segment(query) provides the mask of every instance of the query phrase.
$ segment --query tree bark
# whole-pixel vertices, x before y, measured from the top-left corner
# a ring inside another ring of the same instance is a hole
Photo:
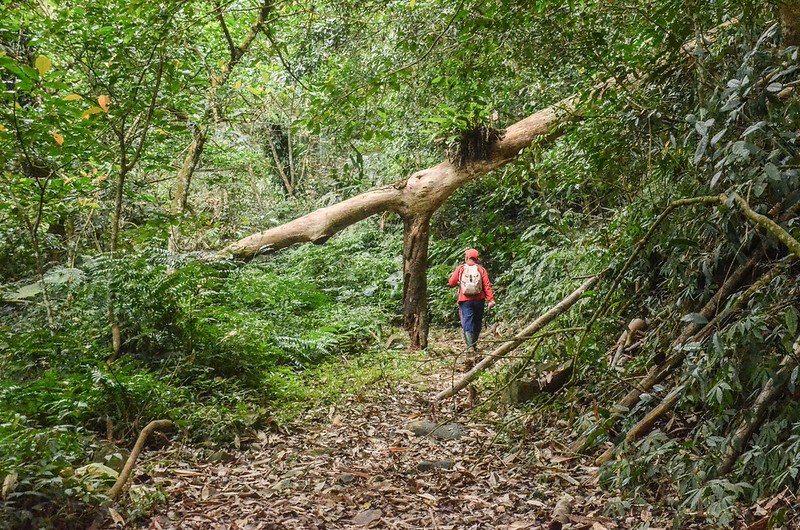
[[[403,295],[404,307],[404,327],[409,334],[411,350],[421,350],[427,348],[427,341],[429,325],[429,317],[427,303],[427,269],[428,247],[430,227],[430,214],[424,213],[404,218],[404,240],[403,251],[404,273]]]
[[[193,132],[193,138],[188,148],[181,167],[177,175],[174,190],[171,206],[171,213],[174,215],[180,214],[184,212],[187,204],[188,192],[193,174],[199,164],[200,160],[207,136],[207,131],[200,127],[196,127]]]
[[[780,12],[781,28],[783,44],[787,46],[796,46],[800,45],[800,0],[783,0],[780,4]]]

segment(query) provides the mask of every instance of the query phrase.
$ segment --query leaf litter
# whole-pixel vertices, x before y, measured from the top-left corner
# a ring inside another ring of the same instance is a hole
[[[178,446],[150,453],[138,469],[147,469],[148,488],[161,487],[169,501],[157,508],[142,527],[157,529],[317,529],[364,528],[461,530],[476,529],[520,530],[525,529],[661,529],[671,527],[672,521],[653,506],[633,506],[622,518],[606,515],[611,494],[597,488],[596,467],[587,464],[590,460],[562,453],[558,446],[543,446],[540,439],[515,440],[513,448],[496,441],[498,433],[488,421],[461,414],[455,421],[463,436],[445,440],[429,435],[418,436],[408,428],[414,421],[451,422],[449,413],[433,413],[424,401],[452,381],[453,368],[438,358],[425,370],[418,370],[408,380],[397,382],[390,391],[377,383],[366,392],[348,398],[326,410],[309,410],[283,432],[260,432],[240,440],[240,448],[212,462],[201,448]],[[555,513],[561,499],[571,499],[568,509]]]

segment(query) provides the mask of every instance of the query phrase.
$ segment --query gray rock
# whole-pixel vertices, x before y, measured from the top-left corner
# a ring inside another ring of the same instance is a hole
[[[352,523],[357,526],[366,526],[375,521],[379,520],[383,515],[382,510],[378,509],[368,509],[360,512],[352,519]]]
[[[354,475],[349,473],[345,473],[336,477],[336,482],[341,485],[346,485],[350,484],[355,481],[355,477]]]
[[[209,456],[208,460],[213,463],[227,463],[235,460],[235,456],[223,450],[218,450],[213,453]]]
[[[452,469],[456,463],[452,459],[446,458],[448,459],[437,460],[439,461],[425,460],[422,461],[417,464],[417,469],[420,471],[429,471],[437,469],[446,470]]]
[[[441,440],[456,440],[461,438],[466,434],[466,430],[460,424],[452,423],[443,424],[437,428],[438,423],[425,419],[409,423],[406,428],[418,436],[425,436],[429,435]]]

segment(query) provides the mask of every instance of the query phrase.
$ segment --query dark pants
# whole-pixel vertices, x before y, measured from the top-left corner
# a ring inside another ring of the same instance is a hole
[[[465,333],[474,333],[476,341],[481,331],[485,300],[467,300],[459,303],[459,314],[462,327]]]

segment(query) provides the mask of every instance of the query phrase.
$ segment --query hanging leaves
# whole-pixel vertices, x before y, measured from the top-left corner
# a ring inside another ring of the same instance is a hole
[[[110,101],[111,101],[109,96],[107,95],[100,95],[97,99],[99,107],[101,108],[103,112],[108,113],[109,111]]]
[[[62,146],[64,143],[64,139],[63,135],[58,132],[54,130],[50,130],[50,134],[57,145]]]
[[[84,120],[88,120],[92,115],[104,112],[102,108],[96,106],[92,106],[84,111],[81,117]]]
[[[37,70],[41,76],[45,75],[52,67],[52,62],[47,56],[41,55],[36,58],[34,65]]]

